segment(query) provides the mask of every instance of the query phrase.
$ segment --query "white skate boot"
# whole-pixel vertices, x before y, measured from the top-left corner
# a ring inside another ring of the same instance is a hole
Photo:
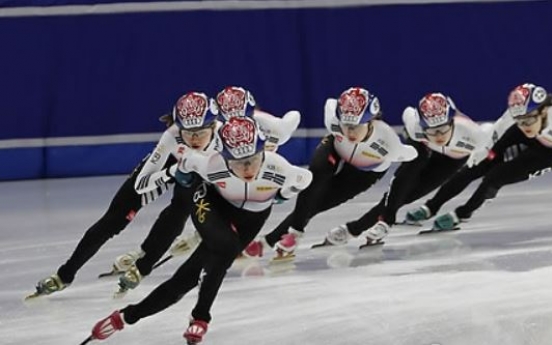
[[[384,243],[382,240],[388,235],[390,226],[386,222],[382,221],[378,221],[374,226],[364,232],[367,240],[366,244],[361,246],[360,248],[363,248],[367,246],[375,245]]]
[[[137,287],[140,283],[143,277],[138,268],[133,264],[124,274],[120,276],[118,284],[118,290],[115,292],[113,297],[117,299],[125,296],[128,291]]]
[[[200,242],[201,238],[198,232],[194,231],[191,235],[179,237],[173,244],[168,253],[174,257],[183,255],[192,250],[195,249]]]
[[[141,250],[139,251],[130,251],[124,254],[117,257],[116,258],[112,266],[112,270],[109,272],[102,273],[98,275],[98,278],[108,277],[116,275],[119,275],[124,273],[132,267],[137,260],[146,254]]]

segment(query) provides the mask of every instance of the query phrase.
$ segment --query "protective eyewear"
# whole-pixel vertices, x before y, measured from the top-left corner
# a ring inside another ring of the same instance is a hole
[[[429,136],[445,135],[446,134],[452,130],[452,124],[448,124],[446,125],[445,125],[433,128],[428,128],[424,130],[424,133]]]
[[[340,124],[340,126],[344,133],[345,132],[354,132],[359,131],[364,128],[365,128],[365,124],[354,125],[350,125]]]
[[[211,135],[212,133],[212,129],[210,128],[200,128],[202,129],[186,130],[181,130],[182,136],[188,139],[196,138],[201,139]]]
[[[249,157],[241,159],[231,159],[227,160],[229,168],[233,170],[237,169],[241,169],[253,166],[260,165],[262,162],[262,152],[261,152]]]
[[[535,116],[528,116],[517,118],[514,119],[516,123],[518,126],[527,127],[531,126],[537,122],[538,120],[538,115],[533,115]]]

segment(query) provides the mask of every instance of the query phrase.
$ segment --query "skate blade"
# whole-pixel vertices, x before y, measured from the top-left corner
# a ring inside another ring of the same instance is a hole
[[[35,292],[33,293],[28,295],[24,297],[24,301],[28,301],[33,300],[43,295],[37,292]]]
[[[159,267],[164,264],[170,260],[175,256],[171,254],[167,256],[159,261],[155,264],[153,265],[152,269],[155,269]]]
[[[326,247],[335,246],[331,243],[326,239],[325,238],[324,242],[311,245],[311,249],[313,249]]]
[[[441,233],[447,233],[453,231],[460,230],[460,227],[455,227],[452,229],[441,230],[437,229],[429,229],[423,230],[418,232],[418,235],[432,234]]]
[[[119,271],[115,269],[110,270],[112,271],[101,273],[98,275],[98,279],[109,277],[119,276],[120,275],[124,273],[123,271]]]
[[[396,224],[397,225],[403,226],[416,227],[421,227],[423,225],[422,222],[411,222],[403,221]]]
[[[291,255],[281,256],[277,256],[273,258],[270,260],[270,264],[280,264],[293,262],[295,258],[295,254],[289,254]]]
[[[79,344],[80,345],[85,345],[92,341],[93,339],[94,341],[94,338],[91,334],[89,337],[84,340],[84,341]]]
[[[378,241],[373,241],[359,246],[359,250],[366,248],[380,246],[378,245],[383,245],[385,242],[381,240],[376,240]]]

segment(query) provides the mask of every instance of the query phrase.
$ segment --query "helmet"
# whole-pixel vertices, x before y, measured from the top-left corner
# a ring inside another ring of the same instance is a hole
[[[180,129],[187,130],[210,126],[217,118],[218,110],[213,100],[208,98],[205,94],[197,92],[189,92],[180,97],[173,108],[172,116],[174,121]]]
[[[243,116],[234,116],[225,121],[224,123],[219,129],[219,135],[222,141],[223,145],[222,155],[227,159],[243,159],[254,155],[263,150],[264,142],[259,136],[260,132],[252,118]]]
[[[442,126],[451,123],[453,114],[457,110],[452,100],[447,96],[441,93],[429,93],[422,98],[419,102],[418,108],[418,112],[420,116],[420,124],[423,129]]]
[[[508,110],[513,118],[522,117],[544,105],[548,98],[547,91],[542,87],[527,83],[526,84],[520,85],[510,92],[508,99]]]
[[[380,104],[378,98],[367,90],[359,87],[352,87],[343,92],[338,99],[337,112],[337,117],[340,123],[344,125],[357,125],[365,123],[371,120],[377,115],[381,114]]]
[[[254,98],[250,92],[241,87],[229,86],[218,93],[215,100],[221,114],[226,120],[233,116],[252,116],[254,108],[256,104]]]

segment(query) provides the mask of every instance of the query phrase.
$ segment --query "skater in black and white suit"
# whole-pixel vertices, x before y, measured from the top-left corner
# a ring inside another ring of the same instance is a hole
[[[414,147],[402,144],[399,137],[391,127],[381,120],[381,111],[378,98],[365,89],[354,87],[343,92],[338,99],[328,99],[325,106],[325,125],[330,134],[323,139],[314,152],[309,168],[314,177],[313,182],[306,190],[299,194],[294,210],[271,232],[250,244],[245,253],[251,256],[261,256],[265,247],[276,247],[276,260],[292,257],[297,243],[310,219],[320,213],[338,206],[368,189],[382,178],[393,162],[409,161],[417,157]]]
[[[130,305],[112,314],[95,325],[92,331],[92,339],[105,339],[117,330],[122,330],[125,324],[134,324],[143,318],[159,312],[180,300],[188,292],[199,284],[198,300],[192,312],[192,319],[184,335],[189,344],[199,343],[207,331],[208,325],[211,320],[210,310],[227,271],[237,256],[258,233],[268,217],[275,199],[285,200],[294,196],[308,186],[312,179],[312,175],[308,170],[294,166],[276,153],[263,151],[263,145],[254,121],[247,117],[233,116],[218,130],[224,144],[224,151],[207,156],[192,151],[184,156],[176,176],[177,181],[185,186],[193,179],[192,171],[198,174],[205,182],[196,189],[193,198],[192,220],[202,238],[201,243],[170,279],[163,283],[139,303]]]
[[[168,147],[175,148],[162,157],[155,151],[144,158],[119,189],[110,204],[106,213],[93,225],[86,232],[67,261],[59,267],[56,273],[38,282],[36,294],[49,294],[62,290],[72,283],[76,274],[84,264],[90,260],[109,239],[118,234],[130,223],[141,208],[155,200],[173,184],[173,179],[168,173],[170,167],[176,165],[182,150],[187,147],[192,147],[202,150],[214,150],[216,146],[221,144],[212,140],[215,127],[215,115],[209,112],[198,114],[199,123],[186,123],[179,113],[184,105],[191,101],[197,102],[208,102],[208,98],[203,93],[191,92],[180,97],[173,108],[172,116],[163,118],[168,124],[167,130],[163,133],[160,142],[173,144]],[[187,190],[176,184],[171,202],[161,213],[153,227],[151,232],[166,231],[180,232],[184,224],[180,211],[176,212],[185,202],[189,197]],[[163,178],[152,180],[141,178],[144,168],[155,164],[156,169],[163,172]],[[135,190],[135,186],[147,186],[152,186],[147,193],[141,194]],[[141,255],[136,253],[134,260]],[[208,109],[208,103],[206,103],[204,109]],[[125,268],[115,267],[121,270]]]

